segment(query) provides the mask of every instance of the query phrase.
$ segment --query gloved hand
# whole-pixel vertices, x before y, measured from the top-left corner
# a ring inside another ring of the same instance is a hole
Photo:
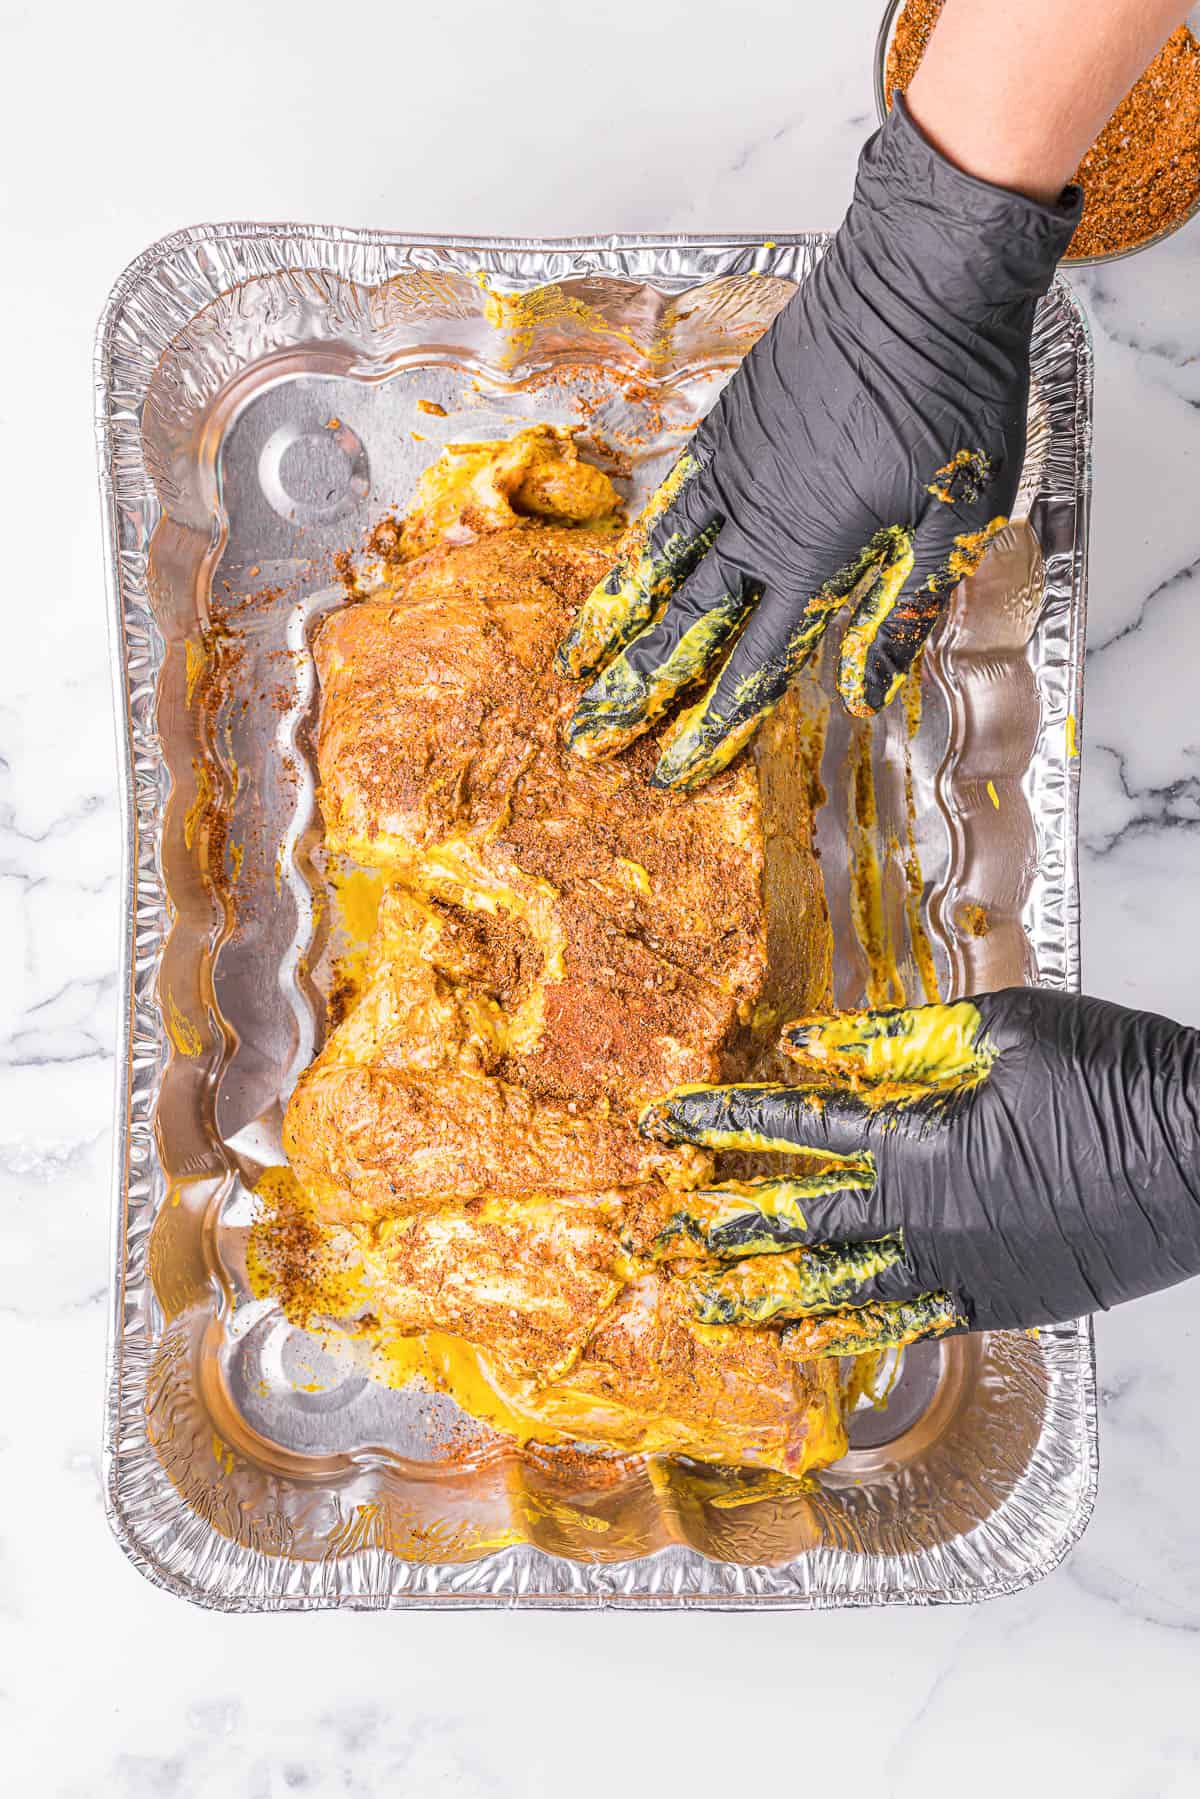
[[[1023,461],[1033,314],[1079,217],[1083,196],[1072,188],[1052,207],[976,180],[953,167],[923,139],[898,95],[888,121],[864,148],[849,214],[815,271],[747,356],[643,516],[631,547],[589,599],[559,652],[559,671],[578,677],[596,674],[568,728],[568,741],[580,756],[602,756],[623,747],[665,712],[682,688],[712,671],[716,656],[734,646],[705,696],[675,722],[654,776],[661,786],[695,787],[731,760],[816,649],[835,611],[853,606],[841,653],[838,689],[852,713],[870,715],[891,701],[959,579],[973,570],[1012,506]]]
[[[809,1150],[823,1158],[827,1172],[684,1195],[658,1253],[666,1257],[698,1256],[693,1273],[681,1259],[701,1319],[714,1323],[791,1323],[783,1340],[799,1356],[884,1347],[949,1330],[1023,1327],[1064,1320],[1155,1291],[1200,1273],[1200,1032],[1098,1000],[1034,989],[1013,989],[954,1004],[801,1020],[784,1028],[783,1045],[797,1061],[801,1085],[684,1086],[646,1109],[641,1128],[653,1137],[723,1149]]]

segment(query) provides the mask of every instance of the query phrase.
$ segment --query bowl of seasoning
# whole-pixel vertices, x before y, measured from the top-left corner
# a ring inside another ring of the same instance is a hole
[[[1173,234],[1200,211],[1200,42],[1188,24],[1179,26],[1123,101],[1072,177],[1085,191],[1084,211],[1063,262],[1076,267],[1116,260],[1144,250]],[[876,100],[881,123],[897,90],[904,91],[917,69],[945,0],[888,0],[876,45]],[[1190,25],[1200,25],[1199,6],[1193,10]]]

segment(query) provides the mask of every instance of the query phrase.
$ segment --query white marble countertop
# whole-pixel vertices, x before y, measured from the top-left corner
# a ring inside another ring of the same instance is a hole
[[[1025,1595],[976,1609],[832,1615],[445,1615],[229,1617],[201,1613],[142,1582],[110,1541],[98,1465],[107,1278],[119,840],[101,550],[91,429],[91,331],[110,283],[129,259],[166,230],[205,218],[303,219],[468,233],[797,229],[837,225],[872,114],[871,61],[879,0],[816,9],[798,0],[619,0],[575,12],[544,0],[518,6],[363,4],[341,16],[308,1],[221,9],[127,0],[117,9],[5,8],[3,316],[6,353],[0,438],[9,560],[0,697],[0,1061],[0,1730],[6,1791],[22,1795],[259,1799],[280,1795],[508,1796],[654,1791],[802,1790],[846,1771],[886,1796],[1056,1790],[1110,1799],[1178,1799],[1200,1792],[1200,1538],[1195,1499],[1200,1437],[1191,1384],[1197,1289],[1180,1289],[1100,1322],[1103,1477],[1094,1524],[1067,1566]],[[1096,339],[1096,440],[1083,825],[1085,980],[1090,990],[1200,1023],[1200,958],[1189,925],[1200,889],[1200,224],[1172,245],[1079,280]]]

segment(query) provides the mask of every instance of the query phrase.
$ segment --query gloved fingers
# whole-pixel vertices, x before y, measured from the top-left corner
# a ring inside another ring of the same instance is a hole
[[[699,785],[727,766],[779,701],[817,649],[833,615],[848,601],[855,601],[882,579],[881,572],[897,567],[901,581],[911,563],[911,541],[907,532],[890,528],[876,533],[867,546],[799,607],[788,604],[779,594],[768,594],[752,614],[715,682],[697,704],[680,715],[667,737],[653,779],[655,785],[689,790]]]
[[[967,1321],[948,1294],[931,1291],[910,1300],[886,1300],[798,1320],[781,1332],[781,1344],[786,1354],[800,1361],[902,1348],[923,1338],[938,1337],[967,1328]]]
[[[744,1256],[766,1256],[807,1244],[827,1234],[827,1220],[836,1212],[853,1235],[870,1236],[864,1210],[877,1181],[872,1163],[845,1160],[818,1174],[727,1182],[717,1187],[678,1193],[676,1208],[656,1237],[650,1254],[657,1260],[702,1258],[728,1262]]]
[[[780,1083],[754,1082],[729,1085],[690,1084],[679,1087],[644,1107],[638,1125],[643,1135],[657,1141],[692,1144],[709,1149],[760,1152],[806,1153],[824,1162],[849,1163],[855,1169],[874,1166],[869,1147],[870,1128],[880,1107],[874,1099],[834,1086],[807,1089]]]
[[[992,461],[982,451],[962,449],[935,473],[926,490],[934,503],[918,530],[906,568],[900,562],[882,570],[854,609],[842,640],[837,683],[845,708],[854,716],[869,717],[884,709],[899,692],[916,658],[959,582],[975,571],[995,536],[1008,521],[995,505],[987,509],[986,498],[1009,502],[1008,492],[1001,492]]]
[[[715,540],[723,522],[709,507],[700,484],[701,460],[694,448],[684,452],[641,512],[616,563],[584,603],[557,652],[555,665],[559,673],[575,679],[592,675],[651,622]]]
[[[685,581],[656,622],[647,626],[597,677],[583,695],[565,733],[573,752],[589,760],[623,749],[664,713],[680,690],[702,676],[717,652],[741,626],[759,596],[751,583],[722,556],[719,542]]]
[[[698,1321],[713,1325],[759,1326],[823,1315],[860,1302],[876,1290],[880,1276],[898,1269],[903,1298],[915,1298],[915,1285],[905,1260],[902,1236],[896,1233],[870,1241],[823,1243],[778,1254],[748,1257],[721,1268],[708,1266],[696,1274],[684,1276]]]
[[[855,1090],[886,1090],[892,1103],[915,1103],[932,1093],[963,1092],[978,1084],[989,1073],[997,1052],[977,1005],[970,1000],[957,1003],[805,1017],[784,1025],[780,1047],[800,1064],[807,1077]]]

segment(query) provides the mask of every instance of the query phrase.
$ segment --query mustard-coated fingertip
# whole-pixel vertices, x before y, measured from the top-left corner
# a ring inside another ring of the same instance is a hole
[[[660,790],[683,792],[696,788],[721,770],[736,752],[736,747],[726,756],[722,753],[721,740],[714,744],[707,744],[702,736],[693,729],[681,728],[677,720],[675,731],[663,750],[650,778],[652,786]]]
[[[676,1089],[649,1102],[639,1114],[638,1132],[652,1140],[670,1143],[704,1144],[708,1134],[722,1122],[728,1089],[706,1083],[698,1083]]]
[[[710,778],[710,771],[703,769],[695,772],[683,770],[679,771],[669,768],[663,769],[661,763],[653,772],[650,778],[650,785],[660,791],[683,794],[691,792],[702,785]]]
[[[890,1023],[897,1015],[892,1009],[867,1012],[851,1012],[811,1015],[787,1022],[780,1033],[779,1045],[783,1052],[799,1060],[835,1067],[847,1058],[864,1054],[868,1045],[896,1028]]]
[[[790,1021],[783,1026],[780,1036],[780,1044],[785,1050],[798,1051],[819,1056],[823,1054],[824,1031],[837,1015],[818,1014]]]
[[[569,679],[582,680],[597,674],[609,656],[619,650],[630,634],[635,634],[648,615],[648,595],[638,592],[636,582],[631,582],[628,559],[623,556],[592,590],[557,649],[554,660],[555,672]]]
[[[847,693],[839,680],[838,689],[844,711],[850,716],[858,720],[869,721],[878,716],[877,709],[871,706],[860,693]]]
[[[573,680],[588,679],[597,673],[601,664],[603,652],[593,644],[589,645],[588,637],[574,628],[560,644],[555,654],[554,671],[562,677]]]
[[[564,730],[564,736],[569,746],[585,759],[596,760],[615,755],[630,745],[650,724],[649,710],[653,708],[655,696],[646,678],[631,670],[624,656],[620,656],[591,683],[583,694]]]
[[[844,709],[849,716],[859,720],[870,721],[877,718],[890,707],[906,685],[910,671],[906,669],[893,674],[885,691],[877,693],[879,683],[873,673],[855,671],[846,675],[839,671],[838,690]]]
[[[669,1121],[670,1099],[662,1099],[649,1102],[642,1110],[638,1118],[637,1127],[640,1135],[648,1140],[666,1143],[671,1143],[679,1140],[671,1131]]]
[[[679,756],[673,753],[672,747],[668,746],[662,753],[650,776],[650,785],[661,791],[685,791],[692,783],[689,779],[688,758]]]
[[[571,753],[582,761],[593,761],[602,759],[607,752],[606,748],[589,728],[587,714],[577,710],[566,723],[562,733],[564,744]]]

